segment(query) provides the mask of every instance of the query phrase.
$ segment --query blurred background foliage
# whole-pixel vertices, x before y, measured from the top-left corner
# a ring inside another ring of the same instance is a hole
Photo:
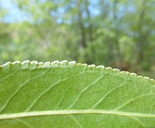
[[[138,74],[155,78],[155,0],[0,0],[0,66],[8,61],[12,62],[17,60],[21,61],[28,60],[32,61],[35,60],[44,62],[49,61],[60,60],[58,61],[66,60],[70,61],[74,60],[81,63],[109,66],[123,70],[137,73]]]

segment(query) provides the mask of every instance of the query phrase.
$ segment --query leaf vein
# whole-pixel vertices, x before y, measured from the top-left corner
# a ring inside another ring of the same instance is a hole
[[[98,101],[95,105],[93,105],[92,109],[93,109],[101,102],[111,93],[118,88],[122,87],[127,83],[125,82],[119,86],[114,87],[114,88],[109,91],[99,100]]]
[[[9,77],[14,75],[18,70],[17,70],[12,73],[13,74],[8,75],[5,77],[1,79],[0,80],[1,81],[2,81],[8,78]]]
[[[4,110],[5,109],[7,105],[10,101],[19,91],[22,87],[25,87],[23,86],[27,84],[26,83],[33,79],[35,79],[45,74],[48,70],[46,70],[46,71],[42,73],[42,74],[32,78],[30,78],[23,83],[13,94],[9,99],[8,97],[8,99],[2,107],[0,111],[0,112]]]
[[[146,128],[144,124],[135,118],[130,116],[127,116],[133,120],[135,120],[135,121],[139,123],[137,124],[139,124],[145,128]]]
[[[75,115],[84,114],[82,115],[87,114],[100,114],[115,115],[124,116],[139,117],[146,117],[155,118],[155,114],[141,113],[125,112],[121,111],[107,110],[94,110],[90,109],[88,110],[64,110],[54,111],[56,110],[50,111],[40,111],[26,112],[18,113],[8,114],[4,114],[0,115],[0,119],[10,119],[17,118],[32,117],[42,116],[55,115],[73,115],[73,114]]]
[[[34,128],[33,127],[29,125],[29,124],[24,121],[20,119],[15,119],[18,121],[24,124],[30,128]]]
[[[25,111],[26,112],[28,112],[40,98],[51,89],[58,84],[63,81],[65,81],[73,77],[83,74],[84,72],[77,74],[73,76],[71,76],[65,79],[61,80],[60,80],[57,82],[50,86],[48,87],[50,88],[48,88],[41,93],[31,104]]]
[[[76,124],[77,125],[81,126],[79,127],[82,128],[84,127],[75,119],[76,118],[71,115],[69,115],[73,120]]]
[[[136,99],[140,98],[144,96],[151,95],[155,95],[155,93],[146,93],[148,94],[143,94],[129,100],[124,103],[120,106],[114,109],[115,111],[116,109],[116,111],[120,109],[127,104]]]
[[[74,101],[67,109],[68,111],[74,104],[75,106],[75,104],[78,100],[82,93],[84,92],[91,86],[100,80],[103,76],[101,75],[102,76],[96,79],[82,90]]]

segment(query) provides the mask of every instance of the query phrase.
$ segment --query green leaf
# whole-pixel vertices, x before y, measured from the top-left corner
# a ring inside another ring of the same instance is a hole
[[[138,128],[155,127],[155,81],[146,77],[137,76],[135,73],[121,72],[117,69],[105,68],[102,66],[89,65],[72,62],[63,61],[59,63],[58,61],[42,63],[25,61],[23,62],[6,63],[0,67],[0,127],[3,128],[27,128],[31,127],[40,128],[101,128]]]

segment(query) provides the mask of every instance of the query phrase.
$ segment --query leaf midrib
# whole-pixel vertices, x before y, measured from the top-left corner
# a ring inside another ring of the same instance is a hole
[[[84,114],[101,114],[116,115],[123,116],[138,117],[148,117],[155,118],[155,114],[148,114],[140,113],[124,112],[120,111],[106,110],[60,110],[56,111],[52,110],[54,111],[42,111],[26,112],[18,113],[8,114],[4,114],[0,115],[0,119],[6,119],[21,118],[26,117],[41,116],[57,115],[69,115]]]

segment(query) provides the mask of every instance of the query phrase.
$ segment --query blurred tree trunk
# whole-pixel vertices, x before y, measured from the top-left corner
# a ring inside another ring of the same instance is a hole
[[[119,39],[119,30],[120,28],[119,27],[117,15],[116,12],[117,14],[117,6],[118,0],[114,0],[113,5],[113,20],[115,25],[114,30],[115,38],[114,36],[114,41],[116,49],[116,55],[114,55],[115,60],[114,58],[116,64],[118,62],[122,62],[122,66],[123,65],[121,52],[120,53]]]
[[[80,29],[81,43],[83,48],[86,48],[87,44],[86,43],[86,38],[84,26],[82,20],[82,15],[81,2],[80,0],[77,0],[78,14],[78,18],[79,16],[78,22]]]
[[[113,3],[113,11],[112,9],[113,16],[114,30],[113,29],[112,27],[113,32],[114,31],[114,34],[115,35],[113,40],[111,41],[113,42],[109,42],[109,53],[108,62],[109,66],[113,66],[112,67],[117,63],[122,61],[122,56],[120,51],[119,40],[119,28],[118,24],[117,11],[117,6],[118,0],[114,0]],[[120,64],[123,65],[123,62]],[[115,55],[115,51],[116,49],[116,53]]]
[[[113,63],[114,59],[114,57],[113,54],[114,56],[113,50],[114,52],[113,48],[114,50],[113,46],[113,42],[110,42],[110,39],[108,45],[108,50],[107,61],[107,65],[110,66],[114,66],[114,61]]]
[[[143,60],[143,55],[144,57],[143,53],[143,49],[144,39],[143,35],[144,37],[143,33],[143,29],[142,31],[143,26],[145,11],[144,6],[146,2],[147,1],[143,0],[142,3],[141,7],[142,7],[139,17],[138,30],[138,32],[139,36],[137,41],[138,53],[138,61],[140,64]]]
[[[88,0],[84,1],[86,2],[86,12],[87,12],[89,27],[88,25],[89,35],[89,40],[92,41],[93,39],[92,30],[92,26],[90,12],[88,7],[89,5]]]

